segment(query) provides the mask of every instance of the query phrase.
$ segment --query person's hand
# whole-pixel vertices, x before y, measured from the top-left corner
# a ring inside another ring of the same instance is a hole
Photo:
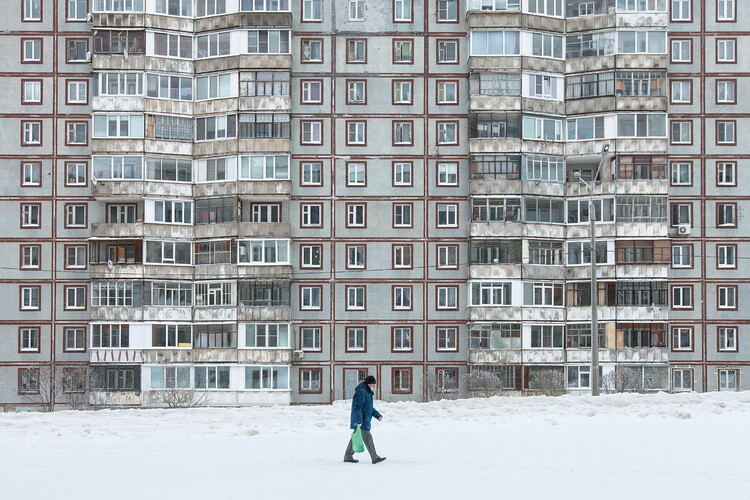
[[[382,415],[379,417],[378,416],[378,421],[382,421],[383,418]]]
[[[361,426],[363,424],[357,424],[357,426]]]

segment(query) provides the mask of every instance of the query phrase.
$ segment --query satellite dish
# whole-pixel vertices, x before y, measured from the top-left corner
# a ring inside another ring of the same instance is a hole
[[[113,261],[111,259],[107,261],[107,265],[108,269],[110,272],[113,271],[114,267]]]

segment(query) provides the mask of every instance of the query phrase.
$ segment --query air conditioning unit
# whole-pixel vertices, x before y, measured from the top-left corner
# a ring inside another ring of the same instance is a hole
[[[292,358],[295,360],[302,360],[304,357],[304,351],[300,350],[294,350],[292,354]]]
[[[679,224],[677,227],[677,234],[680,235],[685,236],[689,236],[691,233],[691,226],[688,224]]]

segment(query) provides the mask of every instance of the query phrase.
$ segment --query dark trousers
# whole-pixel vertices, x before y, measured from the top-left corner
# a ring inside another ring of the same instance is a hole
[[[363,429],[361,431],[363,439],[364,444],[373,462],[379,458],[374,445],[371,432]],[[352,441],[350,437],[350,439],[345,453],[345,459],[352,459],[354,454],[352,445]]]

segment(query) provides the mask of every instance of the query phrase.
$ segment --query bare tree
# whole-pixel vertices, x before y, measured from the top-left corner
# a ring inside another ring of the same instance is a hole
[[[565,379],[562,371],[549,368],[546,369],[540,368],[530,375],[529,388],[542,394],[548,396],[558,396],[564,394],[566,389],[565,384]]]
[[[490,397],[503,394],[503,386],[502,381],[498,375],[489,371],[479,369],[470,371],[465,377],[465,385],[468,389],[471,397]]]
[[[170,388],[168,389],[156,391],[155,397],[157,401],[162,403],[171,408],[189,408],[208,405],[210,399],[207,391],[197,391],[194,389],[186,389]]]
[[[439,380],[435,375],[428,375],[426,380],[427,388],[427,401],[434,401],[446,399],[456,399],[462,397],[462,392],[459,387],[457,378],[449,375],[444,375],[442,380]]]
[[[645,392],[639,367],[629,367],[617,366],[615,370],[607,373],[603,376],[602,381],[606,391],[619,393],[626,392]]]
[[[37,392],[33,393],[25,394],[23,398],[36,405],[39,411],[50,412],[54,411],[54,403],[57,397],[60,393],[60,385],[56,381],[53,375],[53,370],[51,366],[42,366],[38,368],[35,382],[33,372],[30,372],[30,378],[27,382],[31,388],[36,383]]]

